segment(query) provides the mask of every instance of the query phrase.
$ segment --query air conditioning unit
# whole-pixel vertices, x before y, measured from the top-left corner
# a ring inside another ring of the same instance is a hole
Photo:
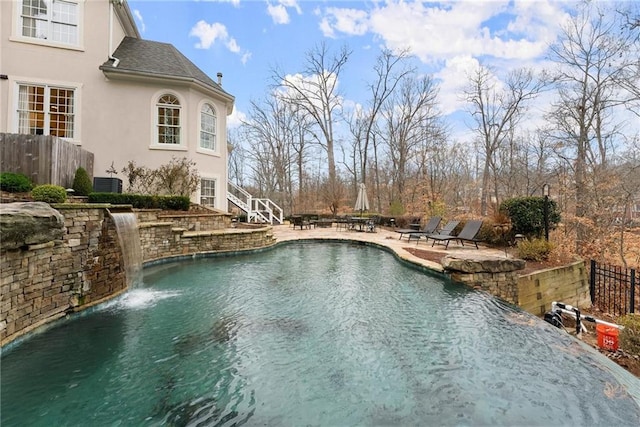
[[[122,193],[122,180],[118,178],[110,177],[94,177],[93,182],[93,188],[94,192],[111,193]]]

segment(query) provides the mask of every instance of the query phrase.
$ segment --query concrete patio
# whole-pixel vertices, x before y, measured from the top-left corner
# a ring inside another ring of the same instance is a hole
[[[273,235],[277,242],[302,240],[327,239],[342,241],[361,241],[383,246],[393,250],[400,258],[439,272],[443,271],[442,265],[418,257],[410,253],[406,248],[422,249],[441,253],[443,258],[448,255],[454,256],[458,258],[497,257],[505,258],[505,251],[489,248],[481,244],[479,249],[469,244],[462,246],[452,241],[447,249],[440,245],[431,246],[432,241],[426,242],[424,238],[417,241],[413,240],[409,242],[406,235],[400,240],[400,234],[390,229],[380,227],[374,232],[363,232],[336,227],[326,228],[293,229],[291,225],[286,224],[273,226]]]

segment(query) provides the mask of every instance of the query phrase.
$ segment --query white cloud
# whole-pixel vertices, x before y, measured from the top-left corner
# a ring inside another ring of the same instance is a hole
[[[268,14],[270,15],[272,19],[275,24],[288,24],[290,21],[289,15],[286,8],[282,4],[274,5],[268,4],[267,9]]]
[[[241,50],[236,41],[234,38],[229,38],[225,44],[230,51],[234,53],[238,53]]]
[[[275,24],[286,24],[290,23],[290,18],[288,9],[294,9],[298,15],[302,14],[302,10],[298,4],[298,0],[278,0],[276,4],[272,4],[270,0],[266,0],[267,6],[267,13],[272,19]]]
[[[247,63],[252,56],[252,53],[250,52],[245,52],[241,57],[241,62],[244,66]]]
[[[229,40],[229,36],[226,28],[223,24],[217,23],[209,24],[202,20],[197,22],[195,26],[190,31],[189,35],[200,39],[200,41],[194,45],[199,49],[209,49],[214,42],[218,39],[224,42]]]
[[[134,9],[133,12],[133,14],[136,19],[138,23],[139,28],[141,33],[143,33],[146,31],[146,27],[144,21],[144,20],[140,11],[136,9]]]
[[[374,40],[395,51],[407,49],[426,65],[440,84],[440,99],[442,114],[460,116],[466,108],[466,103],[461,97],[469,78],[470,73],[481,64],[495,69],[498,87],[503,83],[499,80],[515,68],[528,67],[538,71],[545,68],[544,57],[549,45],[555,41],[562,23],[567,20],[566,3],[550,0],[509,0],[430,2],[426,1],[391,0],[372,3],[373,7],[366,11],[339,7],[315,8],[320,28],[325,37],[372,35]],[[536,102],[532,109],[541,110]]]
[[[292,8],[295,9],[298,14],[301,14],[303,12],[298,4],[298,0],[279,0],[279,3],[288,8]]]
[[[234,108],[232,112],[232,114],[227,117],[227,128],[230,129],[241,127],[242,121],[246,121],[247,117],[245,113],[238,111],[237,106],[234,106]]]
[[[349,35],[364,35],[369,29],[369,14],[364,10],[335,8],[326,8],[325,15],[320,22],[320,28],[324,35],[328,37],[334,37],[336,31]]]
[[[202,20],[197,22],[195,26],[190,31],[189,36],[196,37],[200,40],[194,46],[198,49],[209,49],[218,41],[224,45],[230,52],[241,55],[241,60],[244,65],[250,58],[252,54],[248,51],[243,51],[241,47],[238,44],[235,38],[229,36],[226,28],[223,24],[217,23],[209,24]]]
[[[311,93],[317,93],[318,88],[321,84],[321,76],[317,74],[308,75],[304,75],[300,73],[288,74],[284,77],[283,83],[286,82],[299,88],[304,92]],[[337,74],[330,74],[327,70],[327,74],[324,78],[328,87],[334,86],[334,96],[339,97],[340,101],[343,101],[339,94],[339,82]],[[286,87],[282,86],[275,89],[274,94],[282,94],[294,97],[299,96],[296,92]],[[320,99],[315,98],[314,102],[318,108],[322,108]]]
[[[480,64],[478,60],[469,55],[461,55],[446,61],[444,67],[438,72],[433,75],[439,82],[440,91],[439,98],[441,111],[445,116],[466,107],[466,101],[459,95],[464,93],[465,87],[468,83],[470,74],[479,67]]]
[[[538,57],[544,53],[549,45],[555,38],[559,22],[566,16],[558,3],[547,0],[530,1],[526,0],[500,0],[496,1],[465,1],[442,3],[395,1],[380,3],[369,11],[332,7],[316,13],[320,15],[320,28],[326,37],[335,37],[340,33],[348,35],[362,35],[370,32],[381,39],[387,47],[396,50],[409,48],[424,63],[443,61],[462,55],[485,56],[522,60]]]
[[[335,33],[331,24],[328,18],[325,17],[321,19],[319,24],[319,28],[325,37],[335,38]]]

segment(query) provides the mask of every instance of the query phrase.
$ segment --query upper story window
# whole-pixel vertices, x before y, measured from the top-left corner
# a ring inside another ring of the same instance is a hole
[[[67,88],[43,85],[18,84],[18,103],[17,107],[18,133],[41,135],[49,135],[72,139],[74,138],[75,120],[75,106],[76,90],[72,88]]]
[[[180,102],[176,96],[169,94],[165,94],[158,99],[157,106],[157,144],[168,144],[181,145],[181,137],[180,139],[181,129],[180,117],[181,109]]]
[[[215,110],[212,105],[205,103],[202,107],[200,114],[200,147],[204,149],[215,151],[216,149],[216,115]]]
[[[77,2],[66,0],[22,0],[22,5],[20,13],[20,18],[21,36],[44,40],[69,45],[79,45],[79,7]]]

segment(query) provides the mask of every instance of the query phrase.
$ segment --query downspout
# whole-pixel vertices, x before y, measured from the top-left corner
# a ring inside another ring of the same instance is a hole
[[[109,26],[108,59],[113,61],[112,67],[117,67],[120,61],[117,57],[112,56],[113,48],[112,40],[113,36],[113,25],[114,3],[122,3],[118,0],[111,0],[110,3]]]

